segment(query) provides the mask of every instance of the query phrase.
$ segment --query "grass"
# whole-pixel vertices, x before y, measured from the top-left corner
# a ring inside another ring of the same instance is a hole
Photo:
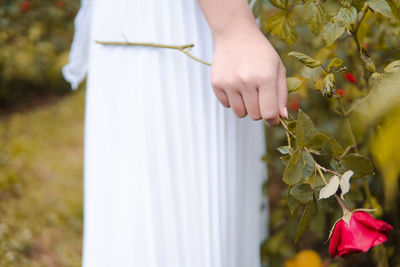
[[[82,184],[84,101],[85,91],[81,89],[51,103],[47,103],[31,110],[15,113],[0,120],[0,266],[56,266],[80,266],[81,254],[83,207]]]

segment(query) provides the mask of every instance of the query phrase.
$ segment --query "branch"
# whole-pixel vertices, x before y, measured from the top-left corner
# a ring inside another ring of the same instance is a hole
[[[122,42],[104,41],[100,41],[96,40],[95,42],[99,44],[106,45],[110,45],[131,46],[143,46],[161,48],[173,49],[178,50],[180,51],[194,60],[205,65],[210,66],[211,66],[211,64],[196,57],[190,53],[189,54],[190,49],[194,47],[194,44],[180,45],[169,45],[153,43],[147,43],[131,42],[125,41],[127,42]]]

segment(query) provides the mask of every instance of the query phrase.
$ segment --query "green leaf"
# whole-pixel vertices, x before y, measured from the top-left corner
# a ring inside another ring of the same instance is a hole
[[[368,54],[366,50],[367,49],[362,48],[360,52],[361,54],[361,58],[363,62],[364,67],[369,71],[373,73],[374,72],[376,71],[375,65],[374,63]]]
[[[339,156],[342,154],[343,154],[344,150],[342,146],[332,137],[329,138],[329,139],[325,141],[322,147],[322,150],[324,154],[330,155],[334,157]]]
[[[277,149],[280,153],[285,155],[289,154],[290,148],[289,146],[280,146],[282,147],[278,147]]]
[[[315,162],[312,156],[309,152],[298,149],[293,153],[288,162],[284,171],[283,176],[283,181],[290,185],[295,185],[309,177],[313,174],[315,166]]]
[[[301,150],[296,150],[290,158],[287,164],[283,174],[283,181],[288,184],[290,185],[294,185],[300,182],[303,178],[303,168],[304,166],[302,162],[302,154]]]
[[[303,83],[300,79],[293,77],[289,77],[286,79],[288,91],[290,93],[292,93],[296,91],[301,87]]]
[[[366,1],[367,5],[374,11],[379,13],[388,18],[394,18],[392,11],[390,7],[385,0],[370,0]]]
[[[298,148],[302,148],[308,145],[312,140],[314,138],[315,132],[314,124],[308,115],[304,113],[301,109],[299,109],[296,126],[296,147]]]
[[[389,73],[400,72],[400,60],[396,60],[387,65],[384,69],[385,72]]]
[[[304,6],[304,11],[303,15],[306,22],[312,32],[316,34],[320,34],[319,33],[325,24],[327,20],[327,14],[322,1],[316,0],[318,1],[314,1],[310,0],[312,1],[307,1]]]
[[[348,154],[342,158],[341,157],[341,162],[345,170],[352,170],[354,173],[353,178],[358,178],[374,174],[373,166],[369,159],[359,154],[354,153]]]
[[[338,23],[342,26],[349,28],[351,24],[356,22],[357,13],[357,9],[354,7],[350,7],[342,7],[337,15],[335,19],[337,23]]]
[[[260,15],[263,7],[264,1],[265,0],[256,0],[252,8],[252,12],[253,12],[255,18],[258,18]]]
[[[358,10],[356,11],[361,11],[362,7],[364,6],[365,0],[352,0],[352,1],[351,5],[355,7]]]
[[[288,8],[288,0],[269,0],[272,5],[280,9],[285,10]]]
[[[299,60],[300,62],[308,67],[313,68],[315,68],[321,65],[322,63],[323,62],[314,59],[310,57],[309,56],[299,52],[294,51],[287,54],[290,56],[292,56]]]
[[[328,199],[324,199],[318,200],[318,204],[319,208],[327,212],[332,212],[338,207],[335,198],[326,198]]]
[[[328,71],[339,69],[343,64],[345,62],[339,58],[336,58],[332,59],[328,65]]]
[[[301,183],[296,185],[291,188],[289,194],[291,195],[303,204],[305,204],[313,200],[313,191],[310,185],[306,183]]]
[[[335,76],[333,73],[328,73],[330,74],[326,75],[323,81],[322,90],[322,95],[330,98],[331,97],[336,93]]]
[[[315,161],[311,154],[307,151],[303,151],[302,154],[303,166],[303,179],[305,179],[313,175],[315,168]]]
[[[287,165],[288,162],[291,157],[290,155],[284,155],[286,156],[281,156],[280,158],[281,160],[284,165]]]
[[[336,0],[326,0],[325,3],[326,10],[328,14],[329,18],[330,17],[336,16],[342,6],[340,1]]]
[[[299,239],[309,228],[313,219],[317,216],[318,212],[317,204],[316,201],[310,201],[306,206],[300,221],[298,225],[297,234],[295,241],[295,243],[297,243]]]
[[[335,21],[333,22],[329,22],[323,27],[322,31],[322,35],[327,45],[328,46],[329,46],[335,42],[344,32],[345,31],[345,27],[339,23]]]
[[[400,20],[400,1],[398,0],[387,0],[386,2],[390,7],[393,15],[399,22]]]
[[[287,44],[292,45],[297,41],[297,34],[295,28],[295,22],[293,18],[293,16],[290,11],[281,11],[280,14],[268,18],[266,23],[265,30],[270,33],[278,36],[286,42]]]
[[[323,145],[326,141],[330,139],[328,136],[317,132],[314,136],[310,143],[308,145],[309,148],[317,150],[321,149]]]
[[[291,187],[289,187],[287,193],[287,199],[288,205],[291,215],[293,215],[296,210],[300,205],[300,201],[295,198],[295,197],[290,194]]]

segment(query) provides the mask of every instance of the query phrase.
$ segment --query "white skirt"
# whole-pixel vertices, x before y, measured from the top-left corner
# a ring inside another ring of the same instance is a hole
[[[64,69],[64,75],[75,87],[82,78],[87,68],[88,76],[86,102],[84,148],[84,212],[83,267],[260,267],[259,247],[266,235],[267,210],[262,194],[262,184],[265,179],[265,165],[260,161],[265,150],[263,122],[235,118],[232,111],[223,107],[217,100],[210,85],[210,68],[191,59],[179,51],[159,48],[141,47],[106,46],[94,43],[94,40],[154,42],[172,44],[195,43],[193,54],[211,62],[213,47],[210,31],[195,0],[171,0],[167,1],[145,0],[98,1],[84,3],[76,20],[76,32],[69,63]]]

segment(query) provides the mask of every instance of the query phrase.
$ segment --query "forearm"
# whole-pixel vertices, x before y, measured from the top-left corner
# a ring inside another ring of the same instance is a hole
[[[213,36],[214,40],[216,41],[226,35],[235,32],[254,30],[258,30],[254,17],[248,4],[247,0],[197,0],[207,20]]]

